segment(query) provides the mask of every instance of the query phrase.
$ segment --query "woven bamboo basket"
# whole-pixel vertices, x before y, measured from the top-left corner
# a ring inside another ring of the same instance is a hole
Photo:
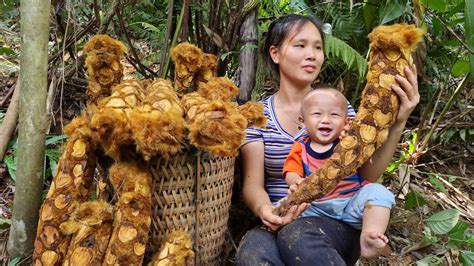
[[[188,150],[177,155],[169,160],[159,159],[150,165],[153,178],[152,207],[153,214],[150,237],[150,248],[153,253],[159,250],[161,241],[172,229],[185,229],[194,239],[195,265],[215,265],[219,263],[219,256],[222,250],[227,226],[234,179],[234,157],[217,157],[207,153],[192,151]]]

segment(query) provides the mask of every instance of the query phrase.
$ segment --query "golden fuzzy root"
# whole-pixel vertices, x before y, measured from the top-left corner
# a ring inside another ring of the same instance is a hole
[[[120,160],[123,148],[129,148],[133,143],[133,139],[131,127],[129,119],[129,115],[133,107],[140,105],[144,96],[144,89],[141,83],[136,81],[126,81],[113,88],[113,92],[109,97],[102,99],[91,117],[90,127],[94,133],[93,136],[94,141],[100,144],[103,148],[105,153],[116,160]]]
[[[231,80],[225,77],[213,77],[206,83],[199,83],[198,93],[205,98],[209,100],[217,100],[230,101],[232,97],[237,96],[239,92],[239,90]]]
[[[194,256],[193,245],[191,237],[188,233],[180,230],[175,230],[177,231],[173,231],[164,238],[161,244],[160,250],[153,256],[152,260],[147,266],[174,266],[189,265],[194,263]]]
[[[116,213],[113,225],[113,231],[107,249],[103,265],[141,265],[144,257],[151,223],[151,175],[145,166],[134,162],[125,162],[116,164],[110,168],[110,179],[119,198],[116,204]]]
[[[70,220],[61,224],[60,228],[64,235],[73,235],[71,242],[68,248],[67,255],[62,265],[88,265],[101,264],[106,250],[112,228],[113,214],[113,207],[104,201],[91,201],[82,203],[71,216]]]
[[[237,108],[234,103],[218,101],[212,101],[209,104],[207,109],[196,115],[193,122],[188,125],[189,133],[188,137],[191,144],[198,148],[202,149],[218,156],[236,156],[238,153],[238,149],[245,138],[245,129],[247,126],[247,122],[246,118],[237,112]]]
[[[218,59],[216,55],[204,53],[201,66],[195,75],[195,79],[198,83],[200,82],[204,82],[204,83],[208,82],[211,78],[215,76],[216,69],[218,61]]]
[[[362,93],[362,100],[357,114],[348,133],[335,148],[333,154],[320,169],[307,178],[299,185],[297,190],[288,197],[273,213],[281,215],[286,214],[291,206],[314,200],[330,192],[340,180],[355,173],[360,166],[371,157],[375,150],[385,142],[390,127],[396,120],[399,108],[399,100],[395,93],[390,88],[395,82],[395,75],[399,74],[404,76],[404,67],[411,67],[411,52],[421,40],[423,32],[412,25],[405,25],[397,24],[390,26],[381,26],[375,29],[370,35],[372,51],[370,56],[366,87]]]
[[[380,26],[374,29],[369,35],[370,44],[372,47],[384,49],[400,49],[412,51],[415,50],[417,45],[421,40],[425,32],[421,29],[416,27],[415,25],[399,24],[393,24],[395,25]]]
[[[87,126],[87,121],[85,115],[76,118],[66,127],[66,131],[69,136],[58,164],[58,170],[51,183],[50,188],[40,210],[37,231],[37,235],[35,240],[33,260],[35,264],[44,265],[58,265],[65,257],[70,241],[71,237],[63,234],[60,229],[60,224],[67,221],[79,203],[86,199],[91,194],[92,188],[92,179],[96,162],[94,146],[90,137],[91,133]]]
[[[146,167],[134,162],[120,162],[122,163],[117,163],[112,166],[109,171],[109,178],[112,185],[115,191],[119,196],[125,193],[130,192],[134,192],[147,197],[151,194],[151,179],[150,174],[146,171]]]
[[[261,128],[265,127],[267,121],[263,111],[264,107],[262,103],[248,102],[238,107],[238,112],[246,118],[248,122],[248,126],[251,127],[257,127]]]
[[[201,49],[194,45],[184,42],[171,49],[171,57],[175,65],[175,89],[177,93],[181,95],[187,92],[188,89],[193,83],[195,73],[198,71],[202,64],[203,58],[203,53]]]
[[[200,94],[196,92],[192,92],[184,95],[181,100],[181,104],[183,107],[186,114],[186,121],[189,125],[190,124],[194,122],[194,120],[199,116],[197,115],[207,111],[210,107],[210,101],[201,96]]]
[[[84,48],[83,48],[85,52],[96,51],[103,51],[119,56],[123,56],[126,49],[125,45],[121,42],[115,39],[114,39],[107,35],[102,35],[100,34],[93,37],[85,44]]]
[[[110,95],[111,91],[111,87],[121,82],[123,76],[122,65],[120,62],[121,57],[123,56],[126,49],[124,45],[119,41],[112,38],[106,35],[96,35],[84,45],[84,51],[87,55],[85,62],[89,84],[87,92],[87,103],[90,109],[94,109],[97,104],[101,99]]]
[[[129,115],[133,136],[138,152],[143,155],[144,159],[148,160],[152,157],[158,155],[167,158],[175,154],[180,150],[184,137],[185,122],[183,117],[184,113],[179,101],[178,97],[172,87],[171,82],[162,79],[158,79],[149,86],[143,101],[143,105],[134,109]]]

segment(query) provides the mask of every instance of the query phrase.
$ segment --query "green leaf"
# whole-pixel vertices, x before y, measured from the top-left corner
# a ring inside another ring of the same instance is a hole
[[[0,46],[0,54],[9,55],[14,55],[16,54],[14,50],[10,47],[8,46]]]
[[[464,235],[469,225],[468,223],[463,221],[459,221],[454,227],[454,228],[449,231],[448,234],[449,238],[453,240],[462,241],[465,237],[465,235]]]
[[[464,265],[474,265],[474,252],[464,250],[460,250],[460,257],[463,264]],[[465,0],[468,1],[470,0]]]
[[[163,31],[161,30],[155,26],[149,23],[145,22],[136,22],[128,25],[128,26],[132,26],[135,25],[140,24],[144,29],[154,33],[160,33]]]
[[[47,156],[49,160],[58,161],[61,155],[61,151],[58,149],[46,149],[45,151],[45,155]]]
[[[240,48],[240,51],[242,51],[246,49],[258,49],[258,46],[252,43],[248,43],[244,45]]]
[[[387,1],[386,4],[385,8],[383,10],[382,16],[379,16],[382,18],[380,24],[384,24],[392,21],[400,17],[403,13],[405,9],[405,4],[401,3],[401,1],[397,0],[395,1]]]
[[[457,13],[462,12],[462,11],[465,6],[465,1],[461,1],[454,7],[450,7],[447,13],[446,12],[446,17],[451,17]]]
[[[65,135],[50,135],[52,136],[47,136],[45,143],[46,146],[54,144],[57,144],[61,142],[66,139],[67,139],[67,136]]]
[[[442,265],[442,260],[441,260],[437,257],[433,255],[429,255],[424,258],[418,261],[416,261],[416,265],[419,266],[427,266]]]
[[[439,180],[438,178],[437,178],[433,175],[429,175],[429,182],[434,185],[437,189],[444,193],[446,193],[446,190],[444,186]]]
[[[465,26],[465,30],[466,42],[472,51],[474,51],[474,0],[465,0],[465,19],[466,17]],[[473,82],[474,80],[474,53],[470,53],[469,55],[470,67],[470,77]]]
[[[447,233],[454,228],[457,223],[459,219],[459,211],[455,209],[448,209],[434,214],[426,220],[427,225],[428,225],[433,232],[437,234],[445,234]]]
[[[368,64],[365,58],[361,55],[354,49],[342,40],[334,36],[330,35],[325,35],[325,48],[324,50],[326,58],[332,56],[333,58],[340,59],[351,69],[358,70],[359,78],[364,80],[367,69]]]
[[[0,216],[0,229],[5,229],[9,227],[10,227],[11,224],[11,220],[10,219],[2,218]]]
[[[22,258],[18,256],[17,256],[15,257],[11,260],[10,261],[8,264],[8,266],[16,266],[20,260]]]
[[[446,11],[447,4],[446,1],[434,0],[423,0],[422,2],[430,8],[434,10],[442,13]]]
[[[461,45],[461,42],[457,39],[450,39],[448,40],[442,41],[439,43],[443,46],[447,46],[456,47]]]
[[[375,19],[376,15],[377,7],[380,1],[381,0],[369,0],[363,2],[363,15],[365,27],[368,32],[372,27],[372,25]]]
[[[410,191],[407,195],[405,201],[405,206],[404,204],[405,209],[409,210],[418,207],[425,205],[427,203],[426,201],[421,194],[415,191]]]
[[[4,161],[7,167],[7,169],[11,178],[15,181],[16,181],[16,165],[14,156],[8,155],[4,157]]]
[[[457,178],[458,180],[458,176],[450,175],[448,177],[448,181],[451,183],[455,181]]]
[[[457,60],[453,66],[451,70],[451,74],[455,77],[458,77],[466,75],[470,70],[469,61],[465,60]]]
[[[465,129],[463,129],[459,131],[460,138],[465,142],[466,140],[466,134],[467,130]]]

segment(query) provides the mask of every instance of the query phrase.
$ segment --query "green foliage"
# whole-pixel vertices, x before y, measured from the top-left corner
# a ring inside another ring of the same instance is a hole
[[[465,24],[465,31],[466,41],[472,52],[473,50],[474,52],[474,1],[472,0],[465,0],[465,17],[467,18]],[[470,53],[469,56],[470,65],[471,81],[474,81],[474,53]]]
[[[442,265],[442,259],[437,257],[433,255],[430,255],[418,261],[416,261],[416,265],[419,266],[435,266]]]
[[[14,266],[18,265],[19,261],[20,263],[21,257],[17,256],[15,257],[9,261],[8,266]]]
[[[5,229],[10,227],[11,223],[11,219],[5,218],[0,217],[0,230]]]
[[[0,46],[0,55],[6,55],[10,56],[12,55],[16,55],[16,53],[10,46],[4,45],[6,46]]]
[[[45,146],[46,146],[45,153],[45,170],[44,175],[45,179],[51,178],[55,172],[57,165],[61,152],[58,146],[62,141],[66,139],[66,135],[51,135],[46,137]],[[12,152],[9,154],[4,156],[3,161],[6,164],[8,172],[11,178],[16,182],[17,162],[17,153],[18,147],[17,140],[15,139],[10,141],[9,148]]]
[[[391,172],[395,171],[401,163],[405,162],[410,158],[411,158],[414,153],[416,149],[417,135],[416,131],[411,131],[410,137],[409,138],[406,142],[406,143],[407,144],[402,146],[401,154],[399,158],[394,160],[386,169],[387,172]]]
[[[468,74],[470,70],[469,61],[460,59],[461,60],[457,60],[451,69],[451,74],[455,77],[459,77],[464,76]]]
[[[424,232],[423,243],[434,246],[436,248],[448,248],[458,250],[460,255],[460,260],[466,265],[472,265],[473,258],[474,238],[472,231],[469,230],[469,225],[467,222],[459,220],[459,212],[455,209],[448,209],[436,213],[432,215],[426,220],[426,224]],[[416,262],[416,265],[443,265],[443,259],[434,255],[429,255],[424,258]]]
[[[460,252],[461,258],[461,262],[465,265],[474,265],[474,252],[470,251],[461,250]]]
[[[19,0],[2,0],[0,3],[0,16],[1,20],[0,24],[2,24],[7,20],[11,19],[13,17],[19,16],[19,11],[18,9],[20,2]]]
[[[391,22],[397,19],[403,15],[405,10],[406,5],[405,1],[397,0],[393,0],[395,1],[386,1],[386,2],[383,8],[379,8],[379,14],[380,24],[385,24],[389,22]]]
[[[426,220],[427,224],[432,231],[437,234],[445,234],[449,232],[454,228],[457,223],[459,219],[459,211],[455,209],[448,209],[434,214]]]
[[[439,180],[436,176],[432,175],[429,175],[429,182],[434,185],[437,189],[444,193],[446,192],[446,190],[444,186]]]
[[[444,129],[440,132],[434,134],[434,138],[433,139],[438,141],[444,145],[447,145],[454,142],[458,142],[460,141],[468,143],[471,142],[474,138],[474,129],[472,128],[461,128],[449,127]],[[468,115],[466,118],[470,118]]]
[[[404,208],[408,210],[423,206],[424,205],[427,203],[423,196],[418,192],[416,191],[410,191],[406,196],[404,207]]]
[[[364,57],[360,55],[357,51],[343,41],[335,37],[330,35],[326,35],[325,42],[325,51],[326,57],[333,57],[333,59],[340,60],[346,64],[347,68],[352,69],[357,71],[360,79],[364,81],[368,65]]]

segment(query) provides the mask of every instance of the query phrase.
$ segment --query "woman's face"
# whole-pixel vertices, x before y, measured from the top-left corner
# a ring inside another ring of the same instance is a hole
[[[280,48],[273,46],[270,47],[270,54],[273,60],[279,67],[281,82],[288,82],[299,87],[305,87],[310,86],[312,82],[316,79],[319,74],[324,61],[323,43],[320,32],[318,30],[312,23],[308,22],[301,27],[301,28],[298,32],[294,32],[289,34],[287,39],[283,42]]]

